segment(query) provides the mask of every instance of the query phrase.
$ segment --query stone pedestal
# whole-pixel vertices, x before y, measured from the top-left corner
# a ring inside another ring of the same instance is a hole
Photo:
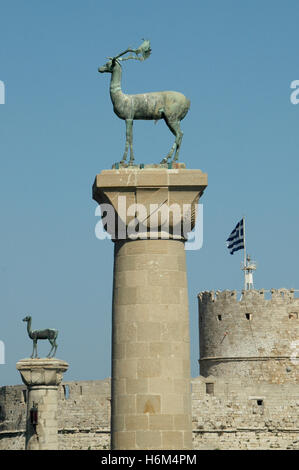
[[[58,403],[58,387],[62,380],[63,374],[68,368],[68,364],[61,360],[53,358],[46,359],[24,359],[19,361],[16,366],[20,373],[22,380],[28,389],[27,404],[26,433],[26,450],[54,450],[59,448],[58,441],[57,407]],[[37,416],[33,411],[37,409]],[[38,421],[35,424],[31,421]]]
[[[190,341],[187,284],[184,243],[187,233],[194,227],[197,203],[207,184],[207,176],[199,170],[136,169],[104,170],[97,178],[93,187],[93,197],[102,207],[103,221],[115,244],[112,322],[112,400],[111,431],[112,449],[192,449],[192,428],[190,374]],[[112,206],[116,215],[115,224],[112,220],[112,212],[106,217]],[[168,208],[173,209],[167,220]]]

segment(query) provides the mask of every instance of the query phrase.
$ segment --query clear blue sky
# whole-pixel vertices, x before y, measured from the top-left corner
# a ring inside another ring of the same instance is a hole
[[[105,57],[117,54],[129,46],[137,47],[143,38],[151,38],[152,56],[143,63],[132,61],[124,64],[123,90],[130,93],[171,89],[182,92],[191,99],[191,109],[182,124],[184,135],[180,158],[191,168],[199,168],[208,173],[209,185],[202,199],[204,206],[204,244],[201,250],[187,252],[190,312],[192,377],[198,375],[198,347],[197,293],[203,290],[242,289],[241,251],[230,256],[224,241],[240,218],[246,215],[248,251],[259,263],[255,278],[256,288],[298,287],[298,197],[299,107],[290,103],[290,82],[299,79],[299,5],[297,1],[193,0],[136,1],[64,0],[0,0],[0,78],[6,85],[6,105],[0,105],[0,183],[1,199],[0,290],[1,339],[6,345],[6,365],[0,365],[0,385],[21,383],[15,365],[18,360],[30,355],[32,346],[21,320],[27,313],[32,315],[34,328],[52,327],[60,329],[58,356],[71,364],[64,380],[100,379],[110,376],[113,245],[111,241],[99,241],[94,235],[96,203],[91,199],[91,188],[95,175],[121,158],[124,147],[125,130],[123,122],[114,115],[108,91],[110,76],[98,74],[97,68],[106,62]],[[136,161],[148,163],[159,161],[172,144],[173,138],[162,120],[157,124],[139,121],[134,125]],[[43,355],[48,352],[48,344],[42,343],[38,348]]]

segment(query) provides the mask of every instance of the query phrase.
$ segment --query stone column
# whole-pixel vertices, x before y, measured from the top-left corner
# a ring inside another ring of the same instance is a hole
[[[97,176],[93,188],[93,197],[102,207],[103,224],[115,243],[112,321],[112,388],[111,433],[112,449],[192,449],[192,428],[190,374],[190,341],[187,284],[184,243],[186,234],[182,234],[183,221],[190,229],[194,227],[197,203],[207,184],[207,176],[199,170],[133,169],[105,170]],[[117,215],[116,226],[114,231],[111,214],[108,218],[109,206],[113,207]],[[165,223],[166,213],[160,210],[172,207],[176,210],[170,214],[168,227]],[[158,209],[160,213],[158,224],[151,224],[151,217]],[[132,232],[132,227],[136,226],[138,220],[139,240]]]
[[[27,404],[26,433],[26,450],[52,450],[59,449],[58,436],[57,408],[58,406],[58,387],[61,382],[63,374],[68,368],[68,364],[61,360],[53,358],[46,359],[24,359],[19,361],[16,366],[20,373],[22,380],[28,389]],[[31,411],[34,407],[37,408],[37,424],[31,424]]]

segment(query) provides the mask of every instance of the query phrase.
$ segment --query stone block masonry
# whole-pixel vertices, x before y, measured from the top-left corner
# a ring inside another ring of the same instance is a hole
[[[213,376],[205,377],[200,376],[192,381],[193,444],[195,449],[231,449],[235,450],[274,449],[299,449],[299,393],[297,384],[275,384],[264,382],[255,383],[237,378],[228,380]]]
[[[209,292],[203,292],[198,295],[200,343],[200,371],[203,376],[213,375],[218,377],[230,379],[237,376],[243,380],[283,384],[284,383],[298,383],[298,366],[292,362],[292,355],[296,353],[295,342],[299,340],[299,298],[294,298],[294,291],[290,289],[271,289],[271,299],[266,299],[264,290],[255,290],[243,291],[241,299],[237,300],[237,291]]]
[[[26,440],[25,447],[29,450],[51,450],[59,448],[58,435],[58,386],[61,382],[63,374],[68,368],[68,364],[61,360],[54,358],[44,359],[23,359],[17,363],[17,368],[21,375],[22,380],[27,387],[27,394],[26,398],[27,404],[26,429]]]
[[[182,449],[191,447],[191,409],[189,322],[184,244],[180,241],[172,240],[138,240],[133,242],[119,242],[115,247],[114,285],[113,348],[113,360],[112,373],[114,378],[112,386],[113,406],[112,425],[115,430],[113,445],[118,448],[161,449]]]
[[[111,399],[110,386],[110,379],[99,381],[65,382],[59,385],[57,397],[58,401],[57,416],[58,444],[59,449],[79,450],[84,449],[110,449],[110,403]],[[0,388],[0,449],[25,449],[26,421],[26,413],[28,397],[27,388],[23,385],[7,386]]]
[[[195,207],[207,184],[207,177],[199,170],[188,170],[182,169],[170,170],[163,168],[138,170],[138,169],[105,170],[97,176],[93,188],[93,197],[108,213],[107,204],[117,216],[117,224],[110,224],[109,220],[105,225],[114,242],[114,264],[112,321],[111,449],[192,449],[192,425],[191,406],[189,317],[184,243],[188,235],[180,230],[187,220],[190,232],[195,222]],[[132,221],[139,229],[137,239],[132,237],[129,228]],[[156,225],[152,226],[152,215],[156,215],[157,211],[161,214],[156,220]],[[163,224],[162,208],[167,215],[167,223]],[[133,209],[128,212],[123,210],[122,203],[125,198],[125,207]],[[174,204],[178,210],[174,213],[169,208]],[[189,210],[184,212],[187,205]]]
[[[202,375],[192,380],[192,440],[194,449],[299,449],[299,417],[298,364],[291,359],[292,352],[298,352],[290,347],[290,343],[298,341],[299,299],[294,297],[294,290],[278,289],[271,292],[271,299],[266,299],[264,290],[244,292],[238,301],[236,291],[199,293],[199,320],[201,344],[201,363]],[[165,446],[180,446],[181,435],[170,427],[182,429],[190,425],[189,415],[180,412],[184,407],[182,398],[186,392],[186,378],[180,378],[181,366],[175,361],[171,362],[172,355],[182,361],[182,351],[186,346],[183,341],[186,325],[182,323],[180,297],[173,293],[173,299],[160,304],[161,310],[151,309],[151,296],[147,297],[147,304],[132,305],[117,299],[114,321],[118,324],[115,340],[115,360],[128,360],[130,367],[126,366],[125,376],[120,372],[118,382],[118,406],[124,411],[119,420],[121,426],[125,425],[129,436],[138,437],[138,446],[158,447],[162,432]],[[102,381],[65,382],[58,387],[58,445],[60,449],[109,449],[111,404],[110,379]],[[0,388],[0,449],[25,449],[27,395],[25,386],[8,386]],[[156,270],[154,264],[143,272],[137,256],[126,241],[118,245],[115,260],[122,268],[115,271],[115,287],[133,289],[133,299],[138,295],[135,289],[146,284],[159,286],[165,279],[156,277],[164,263]],[[182,272],[182,264],[175,261],[169,273]],[[158,239],[153,247],[148,245],[149,252],[162,250]],[[145,248],[136,243],[136,252],[142,251],[145,264],[147,255]],[[168,401],[163,415],[163,394],[166,389]],[[164,244],[162,251],[156,259],[158,264],[161,255],[169,256]],[[177,291],[181,289],[184,276],[178,280]],[[127,277],[126,262],[130,265],[132,273]],[[167,372],[167,367],[176,372],[173,376]],[[165,376],[157,375],[161,367]],[[130,399],[123,398],[125,389]],[[162,288],[157,295],[163,298]],[[173,395],[168,391],[175,386]],[[176,240],[168,240],[173,243],[182,243]],[[179,248],[174,251],[179,257]],[[115,298],[126,299],[124,295]],[[118,320],[118,308],[121,316]],[[137,369],[139,376],[134,376]]]
[[[299,425],[298,418],[299,398],[298,385],[294,384],[249,383],[238,379],[228,381],[214,376],[204,377],[200,376],[191,380],[192,394],[193,449],[299,449]],[[89,449],[110,449],[110,378],[102,381],[64,382],[58,389],[58,434],[59,448],[72,450]],[[25,385],[0,387],[0,405],[1,409],[0,430],[0,449],[25,449],[26,407],[24,400]],[[155,415],[151,415],[154,430]],[[165,417],[165,427],[170,426]],[[157,419],[157,425],[161,427],[161,422]],[[183,418],[176,417],[177,422]]]

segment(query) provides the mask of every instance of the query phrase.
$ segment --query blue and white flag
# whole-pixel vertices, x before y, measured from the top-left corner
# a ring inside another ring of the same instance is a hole
[[[230,251],[230,254],[233,254],[234,252],[244,248],[244,219],[241,219],[236,226],[229,236],[227,240],[227,246]]]

